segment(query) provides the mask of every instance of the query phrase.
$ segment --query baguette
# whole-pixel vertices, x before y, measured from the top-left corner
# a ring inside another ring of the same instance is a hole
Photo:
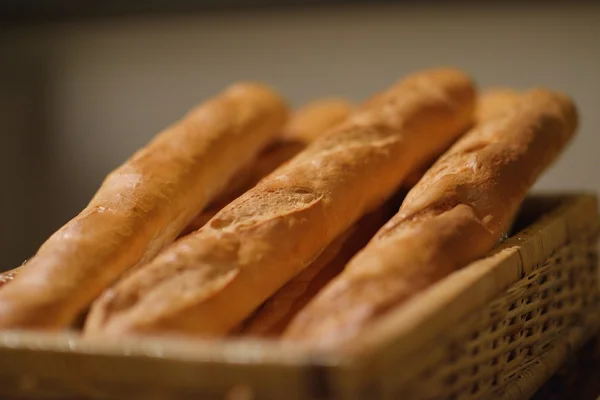
[[[414,166],[432,157],[464,131],[473,119],[475,93],[470,79],[460,72],[452,70],[434,70],[411,76],[395,88],[395,95],[379,106],[359,111],[327,133],[285,165],[275,171],[250,190],[223,209],[201,229],[179,240],[150,263],[123,280],[94,303],[86,322],[86,333],[110,335],[178,333],[184,335],[216,336],[225,334],[240,323],[255,309],[278,289],[315,259],[323,249],[363,215],[381,205]]]
[[[520,95],[519,91],[509,88],[495,88],[486,90],[481,96],[481,100],[477,102],[476,117],[477,122],[480,123],[498,116],[507,112],[508,109],[515,106]]]
[[[496,115],[506,111],[509,107],[514,105],[519,95],[518,91],[508,88],[495,88],[485,91],[481,96],[481,100],[477,102],[475,121],[478,122],[484,121]],[[430,160],[426,165],[420,166],[406,177],[403,186],[409,189],[416,185],[425,173],[433,164],[437,160]]]
[[[280,138],[261,153],[257,159],[237,173],[224,192],[189,224],[187,228],[179,236],[184,236],[200,228],[225,206],[251,188],[256,185],[259,181],[302,150],[322,133],[348,117],[352,109],[351,104],[344,100],[338,99],[324,99],[310,103],[296,111],[287,124]]]
[[[287,107],[281,98],[270,89],[260,84],[236,84],[218,96],[190,112],[179,122],[162,132],[146,147],[135,154],[123,165],[109,175],[86,208],[48,239],[34,256],[20,270],[14,281],[0,289],[0,328],[23,328],[56,329],[70,325],[105,288],[109,286],[128,269],[151,260],[164,246],[171,243],[178,234],[207,203],[212,200],[239,168],[248,162],[279,133],[287,117]]]
[[[280,139],[266,148],[258,158],[249,166],[239,171],[228,185],[224,192],[202,212],[181,232],[179,236],[184,236],[200,228],[225,206],[255,185],[263,178],[294,156],[317,138],[319,134],[348,117],[352,109],[351,105],[343,99],[325,99],[310,103],[297,111],[287,124]],[[496,113],[500,112],[508,105],[516,100],[519,92],[508,88],[500,88],[491,90],[483,95],[485,101],[479,102],[476,114],[478,120],[484,120]],[[421,167],[411,173],[405,178],[403,186],[409,188],[416,184],[431,165],[425,168]],[[0,287],[12,280],[18,272],[18,268],[0,274]],[[333,242],[331,248],[326,252],[333,258],[338,256],[333,253],[335,248],[339,249],[342,245],[342,239]],[[320,265],[326,265],[325,253],[318,258]]]
[[[288,282],[271,297],[248,319],[236,333],[238,335],[260,337],[275,337],[280,335],[291,320],[329,281],[339,274],[347,263],[371,238],[393,214],[399,201],[395,197],[364,217],[330,244],[313,263]]]
[[[577,113],[571,100],[560,94],[538,89],[527,92],[516,100],[512,108],[499,113],[492,113],[490,119],[481,123],[456,143],[448,152],[443,155],[408,194],[399,211],[350,262],[339,276],[335,279],[291,322],[284,335],[286,341],[301,341],[316,347],[330,347],[341,346],[357,335],[363,327],[390,309],[401,304],[457,269],[480,257],[493,248],[506,230],[529,188],[540,174],[557,156],[576,131]]]
[[[393,199],[383,207],[362,218],[362,220],[333,242],[313,263],[280,289],[261,306],[235,333],[239,335],[266,337],[280,336],[293,318],[325,285],[341,272],[350,259],[360,250],[375,233],[394,213],[389,211],[391,205],[399,204],[398,199]],[[513,89],[492,89],[481,96],[486,100],[478,102],[476,117],[477,121],[483,121],[502,112],[515,103],[519,93]],[[427,171],[422,167],[407,176],[403,183],[403,187],[409,189],[413,187]]]

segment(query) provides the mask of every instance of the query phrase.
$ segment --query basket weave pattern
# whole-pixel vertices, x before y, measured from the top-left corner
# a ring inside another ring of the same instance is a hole
[[[597,235],[592,235],[580,240],[570,242],[560,248],[542,265],[526,276],[491,303],[482,311],[471,316],[452,332],[445,349],[427,369],[409,387],[402,390],[401,397],[415,399],[469,399],[506,398],[506,392],[510,385],[527,378],[529,367],[534,363],[539,363],[540,357],[562,343],[575,327],[584,327],[588,331],[596,328],[600,322],[600,295],[597,264],[598,260]]]

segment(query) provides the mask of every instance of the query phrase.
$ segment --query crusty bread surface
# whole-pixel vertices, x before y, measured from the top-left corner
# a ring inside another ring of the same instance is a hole
[[[297,110],[292,116],[286,125],[280,137],[270,145],[254,160],[248,165],[242,168],[227,185],[226,189],[181,232],[179,236],[184,236],[204,226],[215,214],[232,201],[254,186],[263,178],[296,155],[321,134],[347,118],[350,114],[353,108],[349,101],[337,98],[328,98],[311,102]]]
[[[374,211],[364,216],[358,222],[337,238],[326,248],[312,264],[302,271],[262,304],[242,325],[234,334],[242,336],[265,337],[278,337],[297,313],[332,279],[341,272],[347,263],[371,238],[395,212],[406,191],[402,188],[400,192]]]
[[[472,123],[475,104],[475,89],[470,79],[461,72],[451,69],[437,69],[414,74],[393,87],[377,105],[360,109],[247,192],[224,208],[201,229],[181,239],[145,266],[119,282],[95,302],[86,322],[86,333],[110,335],[133,334],[175,334],[205,336],[221,336],[236,326],[264,301],[316,258],[337,237],[353,225],[360,217],[381,205],[395,190],[410,171],[439,153]]]
[[[195,215],[221,191],[225,184],[241,166],[245,165],[280,132],[287,118],[287,107],[282,99],[268,87],[254,83],[241,83],[232,86],[216,97],[206,102],[190,112],[181,120],[165,130],[107,177],[87,207],[48,239],[31,259],[20,269],[17,278],[0,290],[0,328],[28,328],[53,329],[69,326],[99,294],[127,270],[150,260],[166,245],[170,244]]]
[[[350,259],[367,243],[379,228],[392,217],[395,211],[391,211],[395,204],[399,206],[401,196],[396,196],[383,206],[365,216],[356,224],[330,244],[314,262],[274,294],[251,315],[235,333],[236,335],[266,337],[276,337],[280,335],[298,312],[330,281],[341,272]],[[477,103],[476,117],[477,121],[483,121],[507,110],[510,106],[515,104],[518,97],[518,91],[506,88],[495,88],[487,91],[481,96],[485,99]],[[408,175],[399,194],[406,193],[405,188],[411,189],[425,173],[426,169],[416,171]]]
[[[5,285],[12,281],[16,276],[18,273],[20,268],[16,268],[11,270],[3,272],[0,275],[0,288]]]
[[[556,158],[575,132],[578,118],[574,103],[564,95],[541,89],[535,89],[516,97],[513,93],[496,105],[485,104],[478,110],[488,116],[447,151],[426,173],[408,194],[399,211],[349,263],[341,274],[322,290],[292,321],[284,334],[284,340],[303,342],[314,347],[333,347],[353,344],[351,340],[371,322],[390,309],[403,303],[457,269],[482,256],[498,242],[512,220],[528,190],[543,170]],[[496,94],[488,100],[498,101],[501,97]]]

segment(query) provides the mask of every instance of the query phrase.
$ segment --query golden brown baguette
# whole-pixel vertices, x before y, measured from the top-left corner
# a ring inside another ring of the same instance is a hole
[[[319,256],[312,264],[302,271],[262,304],[242,325],[234,334],[243,336],[270,337],[279,336],[295,315],[332,279],[341,272],[349,260],[360,250],[394,213],[399,204],[399,198],[404,196],[395,196],[382,206],[361,218],[362,219],[333,241]]]
[[[484,121],[498,114],[506,111],[509,107],[514,105],[520,93],[512,88],[493,88],[485,91],[481,96],[477,104],[475,122],[479,122]],[[409,189],[416,185],[425,173],[433,164],[437,160],[433,159],[423,166],[420,166],[408,175],[403,183],[404,187]]]
[[[337,98],[327,98],[320,100],[314,101],[297,110],[284,129],[282,136],[283,141],[296,142],[307,144],[311,143],[321,136],[324,132],[348,118],[350,114],[354,109],[353,105],[346,100]]]
[[[311,103],[301,109],[293,116],[283,134],[282,138],[269,147],[249,166],[243,169],[234,178],[222,196],[199,215],[193,221],[181,234],[181,237],[201,227],[226,205],[257,184],[260,180],[286,161],[290,159],[302,150],[322,132],[348,117],[352,108],[350,104],[343,100],[337,99],[326,99]],[[487,90],[483,95],[486,100],[478,103],[476,114],[476,120],[484,120],[503,110],[517,98],[519,92],[510,88],[495,88]],[[407,175],[403,185],[409,189],[414,186],[435,160],[431,160],[426,167],[421,167]],[[374,100],[369,100],[362,107],[368,107],[374,105]]]
[[[506,112],[509,108],[514,107],[520,95],[519,91],[509,88],[492,88],[483,92],[477,104],[476,119],[478,123],[488,120],[501,114]]]
[[[337,346],[347,343],[369,323],[393,307],[397,306],[452,272],[486,253],[497,243],[518,209],[527,191],[542,171],[555,159],[574,133],[577,125],[577,113],[571,100],[562,95],[540,89],[530,91],[518,98],[513,107],[503,113],[497,113],[473,129],[440,158],[408,194],[399,211],[350,262],[343,271],[292,321],[284,334],[286,340],[307,342],[310,346],[322,347]]]
[[[107,287],[129,268],[152,259],[165,245],[170,244],[181,230],[217,194],[240,167],[247,163],[280,132],[287,117],[287,107],[281,98],[270,89],[258,84],[246,83],[232,86],[218,96],[193,110],[180,121],[159,134],[150,144],[136,153],[123,165],[109,175],[86,208],[48,239],[34,256],[20,270],[15,280],[0,290],[0,328],[59,328],[71,324],[84,309]]]
[[[123,280],[94,303],[86,323],[86,332],[113,335],[130,333],[145,334],[179,333],[193,335],[223,335],[243,320],[267,298],[315,259],[324,248],[362,216],[382,204],[414,166],[432,157],[465,130],[473,118],[475,94],[471,80],[460,72],[453,70],[435,70],[413,75],[396,87],[395,94],[379,106],[359,111],[317,140],[305,150],[222,210],[202,228],[175,243],[150,263]]]
[[[235,335],[244,335],[266,337],[279,336],[298,312],[332,279],[339,274],[347,263],[367,242],[383,224],[392,216],[394,212],[389,212],[390,205],[400,205],[398,199],[393,199],[382,207],[362,218],[362,220],[329,245],[319,257],[313,263],[280,289],[246,320],[240,328],[235,330]],[[482,121],[502,112],[515,103],[519,93],[511,89],[491,89],[483,94],[484,101],[478,101],[476,115],[477,121]],[[403,183],[403,187],[408,189],[412,188],[425,173],[426,169],[421,168],[407,176]]]
[[[179,236],[184,236],[201,227],[221,209],[236,198],[255,185],[261,179],[273,171],[279,166],[290,159],[302,150],[320,134],[348,117],[353,108],[351,104],[346,100],[334,98],[327,98],[312,102],[298,109],[287,123],[280,138],[265,148],[257,158],[248,166],[244,166],[238,171],[222,193],[181,232]],[[0,287],[12,281],[19,271],[21,267],[0,273]]]
[[[352,110],[352,105],[345,100],[332,98],[313,101],[297,110],[287,123],[280,138],[261,153],[250,165],[246,166],[239,171],[228,185],[225,191],[189,224],[187,228],[179,236],[184,236],[200,228],[225,206],[255,185],[263,178],[301,151],[310,143],[326,130],[346,119]]]

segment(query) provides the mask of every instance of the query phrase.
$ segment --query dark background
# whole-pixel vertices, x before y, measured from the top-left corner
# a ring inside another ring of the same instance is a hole
[[[531,0],[506,0],[502,1],[492,0],[485,2],[473,0],[450,1],[440,0],[300,0],[133,0],[129,1],[107,0],[101,2],[86,0],[1,0],[0,5],[1,9],[0,20],[4,24],[27,24],[45,22],[52,22],[93,18],[119,17],[130,16],[157,16],[162,17],[180,14],[194,14],[212,12],[241,12],[270,9],[285,9],[289,11],[294,8],[310,8],[333,5],[348,6],[360,4],[374,6],[387,3],[404,7],[428,7],[450,5],[484,6],[505,5],[513,4],[522,5],[527,4],[540,6],[539,2]],[[544,6],[559,4],[573,4],[577,2],[551,0],[544,2]]]

